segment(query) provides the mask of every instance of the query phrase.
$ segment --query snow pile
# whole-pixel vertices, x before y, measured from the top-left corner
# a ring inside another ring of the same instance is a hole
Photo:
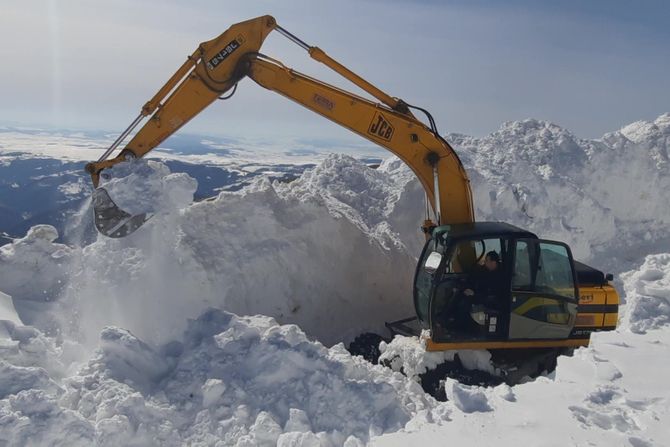
[[[56,318],[60,319],[59,298],[70,278],[73,262],[81,255],[81,250],[53,242],[59,237],[56,229],[49,225],[38,225],[31,228],[25,237],[17,239],[11,243],[0,247],[0,286],[2,291],[12,296],[14,305],[19,316],[24,323],[34,325],[50,332],[57,330],[61,324]]]
[[[667,425],[670,418],[670,393],[666,385],[667,360],[670,353],[670,333],[657,330],[644,335],[627,332],[609,332],[596,335],[590,347],[578,349],[572,357],[560,357],[555,374],[513,387],[505,385],[486,388],[462,385],[451,379],[446,380],[445,388],[449,401],[441,405],[451,409],[450,422],[436,425],[421,421],[411,428],[374,438],[370,445],[396,446],[411,445],[442,445],[447,439],[452,444],[472,445],[509,444],[554,446],[575,445],[610,445],[645,446],[666,445],[668,441]]]
[[[627,305],[625,324],[635,333],[645,333],[650,330],[670,325],[670,254],[648,255],[639,270],[628,272],[622,275],[623,279]]]
[[[98,445],[361,445],[372,437],[402,429],[417,414],[434,421],[447,419],[447,408],[435,409],[435,401],[425,395],[419,386],[401,375],[350,356],[341,344],[329,349],[308,340],[296,325],[279,326],[269,317],[239,317],[220,311],[211,310],[191,322],[180,341],[174,341],[158,349],[152,348],[124,329],[109,327],[102,331],[100,350],[78,373],[57,384],[48,376],[44,359],[33,359],[32,366],[19,366],[27,361],[16,354],[1,362],[0,441],[13,445],[37,444]],[[23,340],[42,337],[35,330],[29,335],[21,335]],[[27,346],[18,346],[15,351],[27,350]]]
[[[412,315],[411,281],[422,238],[417,229],[423,217],[423,191],[407,167],[393,157],[374,170],[348,156],[331,155],[318,167],[288,185],[259,179],[240,192],[223,192],[217,198],[190,205],[197,183],[188,175],[171,173],[163,163],[142,160],[116,166],[103,183],[119,206],[132,212],[154,211],[158,213],[142,228],[123,241],[102,238],[81,250],[49,245],[34,262],[39,266],[62,253],[66,271],[22,269],[17,276],[1,268],[2,289],[25,303],[28,294],[18,284],[31,282],[26,273],[44,283],[40,300],[59,301],[71,309],[66,313],[68,329],[94,344],[101,329],[108,324],[126,328],[153,344],[179,336],[188,317],[195,318],[210,306],[241,314],[265,314],[283,323],[294,323],[327,345],[350,340],[363,331],[384,331],[383,322]],[[596,141],[581,140],[556,125],[535,120],[507,123],[489,137],[479,139],[457,135],[450,136],[471,174],[478,219],[504,220],[534,230],[542,237],[568,241],[576,256],[616,273],[632,268],[650,249],[670,251],[668,228],[670,203],[663,191],[670,188],[670,178],[665,167],[670,115],[663,115],[652,123],[637,123]],[[24,255],[11,255],[28,249],[30,237],[23,245],[17,241],[2,251],[1,266],[24,263]],[[30,293],[40,290],[31,283]],[[620,249],[621,243],[628,247],[624,254]]]
[[[21,298],[29,296],[20,286],[26,283],[33,292],[36,284],[28,278],[38,277],[48,294],[40,299],[58,302],[62,328],[72,336],[94,345],[101,329],[109,324],[124,327],[154,345],[180,336],[188,318],[195,318],[211,306],[240,314],[264,314],[284,323],[294,323],[327,345],[350,340],[363,331],[384,331],[383,322],[412,315],[411,283],[415,260],[385,220],[393,210],[405,184],[370,168],[350,157],[331,155],[321,167],[289,185],[259,179],[240,192],[224,192],[212,200],[191,204],[196,182],[186,174],[172,174],[163,163],[141,160],[116,166],[102,184],[120,207],[132,212],[152,210],[158,212],[136,233],[120,240],[102,237],[82,250],[53,244],[55,229],[44,227],[2,248],[0,279],[6,292]],[[13,268],[34,262],[36,266],[16,276]],[[375,192],[365,200],[362,191]]]
[[[399,161],[391,159],[376,170],[372,169],[348,156],[335,154],[330,156],[314,169],[306,171],[302,176],[292,183],[284,185],[278,184],[277,188],[280,194],[288,198],[305,202],[310,201],[326,207],[332,215],[344,217],[356,225],[362,232],[375,238],[386,247],[390,243],[400,246],[404,245],[397,234],[391,229],[388,220],[392,212],[397,212],[396,206],[407,182],[414,177],[411,173],[400,169]],[[414,214],[414,238],[418,238],[418,223],[421,217]],[[400,172],[396,177],[395,171]]]
[[[169,167],[163,163],[149,160],[138,160],[133,162],[117,164],[113,169],[104,170],[100,186],[105,188],[119,207],[131,214],[149,213],[154,212],[169,213],[185,207],[192,203],[194,194],[197,188],[197,181],[184,173],[171,173]]]
[[[62,281],[68,274],[68,269],[71,259],[78,250],[62,244],[54,243],[58,236],[58,232],[51,225],[38,225],[31,228],[25,237],[15,240],[10,244],[0,247],[0,281],[3,291],[17,298],[24,300],[30,300],[43,301],[45,297],[56,298],[62,287]]]
[[[71,344],[67,342],[56,347],[54,339],[45,336],[39,331],[32,327],[17,325],[7,321],[0,321],[0,445],[86,445],[87,439],[90,446],[89,426],[80,415],[59,405],[58,398],[65,391],[61,382],[68,372],[66,364],[72,360],[68,348]]]
[[[446,137],[457,149],[470,175],[478,220],[503,220],[534,231],[542,237],[562,240],[569,243],[576,257],[587,260],[597,259],[600,267],[621,271],[631,267],[651,249],[659,250],[658,243],[663,243],[663,250],[670,250],[670,194],[670,176],[667,169],[670,140],[670,114],[664,114],[652,122],[638,122],[606,135],[600,140],[583,140],[554,124],[533,119],[506,123],[497,131],[482,139],[455,134]],[[626,253],[620,253],[620,246],[628,247]]]
[[[493,410],[489,404],[489,399],[487,396],[486,389],[481,387],[462,385],[453,379],[447,378],[445,384],[445,389],[448,400],[453,402],[456,407],[464,413],[487,412]]]

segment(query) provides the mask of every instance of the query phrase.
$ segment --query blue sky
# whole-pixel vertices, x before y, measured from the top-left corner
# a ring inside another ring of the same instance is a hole
[[[320,1],[310,0],[237,2],[208,0],[188,2],[159,0],[100,2],[85,0],[0,0],[0,57],[4,61],[0,76],[0,124],[121,131],[199,42],[213,38],[235,22],[268,13],[275,15],[279,23],[312,45],[316,45],[387,92],[432,111],[442,132],[460,132],[480,136],[496,130],[502,122],[532,117],[553,121],[584,137],[596,137],[637,119],[651,119],[670,110],[670,1],[563,1],[545,2],[519,1],[438,1],[364,0]],[[187,132],[242,137],[357,140],[353,135],[246,80],[231,101],[215,104],[183,128]],[[262,51],[301,71],[345,87],[349,86],[277,34],[270,37]]]

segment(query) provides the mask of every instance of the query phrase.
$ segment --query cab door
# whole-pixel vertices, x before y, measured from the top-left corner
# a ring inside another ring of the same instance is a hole
[[[438,243],[436,237],[432,237],[425,244],[414,275],[413,292],[413,296],[416,315],[424,328],[428,328],[430,324],[430,310],[434,287],[435,276],[442,262],[442,247]]]
[[[570,249],[566,244],[553,241],[530,239],[517,239],[514,244],[511,289],[511,308],[509,330],[509,339],[567,339],[574,326],[577,312],[578,296],[574,263]]]

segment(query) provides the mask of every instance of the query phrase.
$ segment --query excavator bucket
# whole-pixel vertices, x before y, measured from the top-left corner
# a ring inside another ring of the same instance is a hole
[[[151,216],[146,213],[142,213],[137,215],[132,215],[119,208],[111,198],[108,193],[104,188],[97,188],[94,192],[92,198],[94,210],[94,214],[95,226],[100,233],[111,238],[122,238],[132,233],[145,223]]]

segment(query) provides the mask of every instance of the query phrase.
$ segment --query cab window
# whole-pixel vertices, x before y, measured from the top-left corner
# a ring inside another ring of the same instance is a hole
[[[478,265],[482,266],[487,252],[494,251],[502,258],[501,247],[501,240],[498,238],[490,238],[488,239],[481,239],[465,240],[458,243],[451,253],[446,266],[445,273],[468,273],[473,271]]]
[[[525,241],[519,240],[516,244],[514,256],[514,270],[512,282],[512,291],[518,291],[533,292],[550,295],[557,295],[572,300],[576,299],[575,286],[570,256],[566,247],[557,243],[533,241]]]
[[[536,291],[543,292],[561,296],[567,298],[576,300],[574,281],[572,269],[568,252],[565,246],[556,244],[541,242],[539,245],[539,253],[538,268],[536,280]]]
[[[517,241],[515,252],[514,271],[512,283],[512,290],[519,291],[532,291],[532,283],[531,266],[529,244],[524,241]]]
[[[433,279],[433,275],[426,270],[425,265],[427,260],[431,253],[441,250],[441,245],[436,243],[435,239],[432,239],[427,242],[418,265],[415,276],[414,287],[414,296],[416,312],[420,320],[424,321],[428,321],[428,316]]]

